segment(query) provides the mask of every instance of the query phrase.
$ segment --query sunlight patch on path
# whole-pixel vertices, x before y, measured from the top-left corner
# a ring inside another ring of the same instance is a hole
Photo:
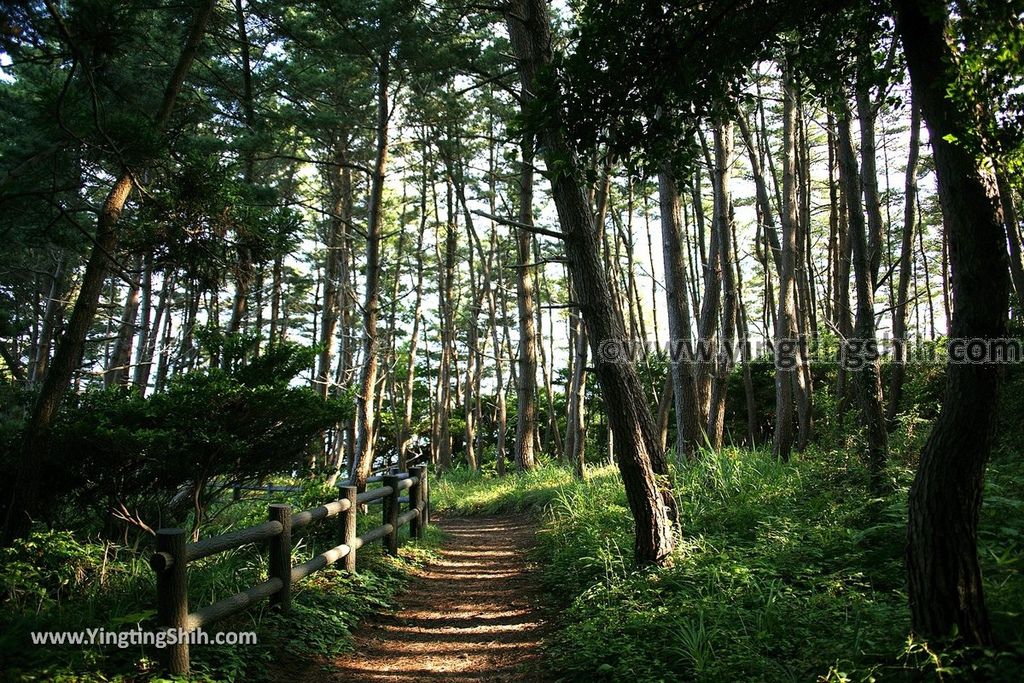
[[[307,681],[326,682],[378,683],[416,680],[433,681],[541,682],[546,679],[540,659],[542,642],[547,626],[538,604],[537,579],[524,554],[533,544],[534,526],[527,516],[438,520],[448,536],[437,561],[419,571],[402,599],[400,611],[362,623],[356,633],[354,653],[330,663],[329,670],[308,673]]]

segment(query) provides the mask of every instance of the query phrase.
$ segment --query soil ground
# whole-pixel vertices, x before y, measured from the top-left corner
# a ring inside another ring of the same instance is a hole
[[[433,519],[447,533],[437,560],[417,571],[407,590],[399,596],[397,611],[362,622],[354,633],[355,647],[351,654],[310,667],[303,678],[307,683],[347,682],[360,683],[391,683],[399,681],[508,682],[543,682],[551,679],[545,671],[541,646],[549,627],[541,603],[536,570],[525,557],[534,542],[535,524],[529,516],[509,516]]]

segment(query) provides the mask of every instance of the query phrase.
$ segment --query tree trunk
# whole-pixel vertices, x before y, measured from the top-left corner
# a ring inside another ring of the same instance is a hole
[[[586,411],[585,398],[586,388],[588,341],[584,323],[578,314],[573,314],[571,321],[574,331],[574,357],[569,394],[567,398],[569,405],[567,424],[566,456],[572,466],[576,477],[582,479],[585,472],[586,432]]]
[[[345,164],[348,133],[342,132],[337,143],[336,163],[327,167],[327,186],[329,190],[331,214],[325,246],[324,290],[320,330],[320,347],[316,388],[322,397],[327,398],[332,380],[332,363],[337,326],[341,312],[342,298],[347,279],[345,267],[347,243],[347,225],[352,219],[352,192],[350,171]]]
[[[533,283],[528,266],[532,257],[531,248],[532,234],[525,229],[520,228],[517,237],[517,299],[519,319],[519,364],[517,394],[517,423],[515,461],[518,470],[523,471],[533,469],[535,465],[534,443],[536,438],[537,420],[535,399],[537,365]],[[534,157],[532,141],[525,137],[521,145],[521,166],[519,180],[519,222],[526,225],[533,225],[533,169]]]
[[[635,558],[639,565],[666,563],[673,546],[673,532],[670,517],[671,491],[660,488],[656,473],[667,474],[667,466],[658,448],[656,429],[648,408],[645,394],[630,358],[609,358],[610,346],[625,344],[625,331],[617,315],[601,257],[598,232],[581,180],[581,164],[564,136],[561,126],[556,119],[541,130],[547,168],[560,170],[551,176],[551,188],[564,237],[566,254],[574,288],[586,326],[605,405],[617,407],[609,412],[609,422],[616,436],[617,460],[635,525]],[[513,0],[508,7],[507,22],[511,43],[519,62],[524,105],[541,84],[541,72],[552,65],[553,60],[548,10],[546,0]]]
[[[722,339],[718,361],[716,365],[707,430],[711,447],[716,451],[722,448],[724,437],[724,424],[728,383],[733,367],[737,325],[737,287],[734,267],[735,253],[732,237],[732,204],[730,186],[731,167],[733,152],[733,126],[731,122],[722,122],[715,126],[715,178],[716,228],[719,233],[719,259],[723,294],[721,315]]]
[[[390,116],[388,90],[389,84],[390,46],[381,50],[378,68],[376,155],[372,178],[366,236],[365,295],[363,306],[362,361],[357,402],[355,446],[354,458],[356,465],[354,486],[363,491],[372,469],[374,456],[375,403],[376,399],[379,345],[377,328],[380,300],[380,246],[384,208],[383,197],[388,150],[388,127]]]
[[[50,359],[50,351],[58,318],[62,316],[65,306],[60,302],[63,296],[68,258],[62,253],[57,256],[57,263],[52,276],[43,315],[43,323],[38,338],[35,355],[31,364],[28,379],[29,384],[34,385],[41,381],[46,374]]]
[[[996,176],[1004,219],[1008,249],[1010,275],[1017,301],[1017,309],[1019,314],[1024,314],[1024,261],[1022,261],[1022,252],[1021,235],[1016,208],[1014,203],[1013,188],[1001,168],[996,168]]]
[[[776,359],[776,421],[773,454],[782,461],[789,461],[793,443],[793,418],[794,400],[800,405],[799,387],[802,374],[802,358],[799,347],[796,313],[796,268],[798,224],[795,185],[795,127],[796,103],[791,71],[787,63],[784,74],[783,95],[784,99],[782,228],[783,234],[779,275],[780,287],[774,347]]]
[[[910,107],[911,113],[909,151],[905,178],[904,217],[899,264],[900,271],[896,296],[896,307],[893,313],[894,356],[892,362],[892,370],[886,416],[890,424],[894,423],[900,408],[906,372],[907,352],[907,328],[909,287],[913,272],[912,257],[913,253],[917,194],[917,171],[920,141],[920,112],[911,96]]]
[[[993,439],[1001,374],[998,364],[948,364],[943,407],[925,446],[909,497],[908,546],[908,583],[913,631],[922,638],[944,638],[956,628],[959,638],[968,643],[986,645],[992,642],[977,554],[978,522],[986,466]],[[946,38],[949,18],[946,4],[938,0],[899,0],[895,3],[898,29],[906,56],[916,101],[927,124],[934,157],[940,203],[949,240],[955,302],[951,328],[952,339],[998,339],[1005,336],[1009,294],[1008,271],[1003,218],[994,181],[970,153],[953,140],[966,140],[972,116],[945,96],[956,79],[956,59]]]
[[[887,436],[883,411],[879,353],[877,347],[874,312],[874,289],[868,237],[859,192],[860,181],[850,131],[850,114],[848,105],[840,103],[841,110],[837,118],[840,173],[847,199],[849,223],[849,237],[852,244],[857,302],[854,337],[844,344],[843,364],[853,373],[860,411],[867,442],[866,460],[870,470],[873,489],[881,489],[883,471],[887,458]]]
[[[113,352],[104,373],[104,388],[126,384],[129,377],[132,349],[140,303],[141,282],[136,279],[129,286]],[[136,259],[133,270],[138,272],[141,259]]]
[[[861,61],[856,89],[856,100],[857,116],[860,122],[861,160],[860,176],[867,221],[866,249],[871,278],[870,282],[872,290],[877,288],[881,261],[882,241],[884,228],[877,175],[875,124],[875,109],[870,96],[867,70],[872,68],[869,63],[872,58],[865,56]]]
[[[447,471],[452,464],[450,421],[452,367],[455,363],[454,314],[454,289],[457,236],[450,182],[448,188],[448,215],[445,229],[444,254],[441,263],[441,278],[442,286],[440,291],[441,317],[441,354],[438,371],[437,406],[437,465],[439,472]]]
[[[658,175],[662,237],[664,244],[665,283],[669,328],[669,356],[674,398],[676,431],[675,455],[677,459],[692,458],[703,443],[703,435],[694,376],[693,351],[690,326],[691,316],[687,291],[686,273],[680,229],[680,205],[678,189],[670,167],[665,163]]]

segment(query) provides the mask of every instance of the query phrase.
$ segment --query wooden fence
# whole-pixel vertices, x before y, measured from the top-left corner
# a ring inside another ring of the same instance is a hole
[[[355,573],[357,550],[379,539],[390,554],[397,555],[400,528],[409,523],[411,538],[422,538],[423,530],[429,519],[429,491],[426,465],[410,468],[410,473],[384,475],[381,487],[360,493],[352,486],[341,487],[339,499],[319,507],[293,514],[289,505],[269,504],[268,521],[262,524],[191,543],[185,543],[187,532],[179,528],[160,529],[157,533],[157,549],[149,561],[157,576],[157,615],[159,629],[173,632],[177,638],[163,650],[167,670],[173,675],[187,674],[190,668],[188,638],[179,637],[241,611],[267,597],[272,605],[286,613],[291,606],[291,584],[341,560],[346,571]],[[191,562],[252,543],[269,541],[268,579],[261,584],[189,613],[187,565]],[[340,517],[338,528],[338,545],[301,564],[293,566],[291,534],[293,530],[333,517]],[[359,507],[377,502],[383,503],[383,523],[357,537],[356,523]],[[407,512],[400,511],[402,503],[408,503]],[[399,495],[407,489],[407,498]]]

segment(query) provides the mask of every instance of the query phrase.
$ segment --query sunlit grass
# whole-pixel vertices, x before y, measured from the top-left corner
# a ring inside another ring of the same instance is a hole
[[[548,463],[525,473],[519,473],[503,477],[476,473],[464,468],[455,469],[431,481],[431,502],[433,510],[461,515],[474,514],[491,514],[499,512],[520,512],[532,509],[540,509],[549,504],[561,490],[572,482],[572,473],[563,468]]]
[[[910,641],[903,561],[907,491],[913,470],[909,463],[895,461],[888,471],[895,490],[882,501],[871,494],[866,470],[853,450],[813,449],[789,463],[780,463],[767,452],[728,448],[673,469],[680,533],[670,567],[637,572],[632,562],[632,524],[622,484],[614,466],[590,470],[583,482],[552,466],[499,479],[455,472],[434,484],[436,507],[460,514],[536,510],[540,522],[538,558],[552,601],[564,610],[560,629],[548,647],[552,663],[564,680],[654,681],[673,680],[851,681],[932,679],[938,667],[995,680],[1013,680],[1013,648],[1020,648],[1024,601],[1024,549],[1013,529],[1024,527],[1024,505],[1018,498],[1024,470],[1018,457],[1000,457],[991,465],[981,537],[989,601],[997,631],[1009,648],[966,664],[953,653],[937,656]]]

